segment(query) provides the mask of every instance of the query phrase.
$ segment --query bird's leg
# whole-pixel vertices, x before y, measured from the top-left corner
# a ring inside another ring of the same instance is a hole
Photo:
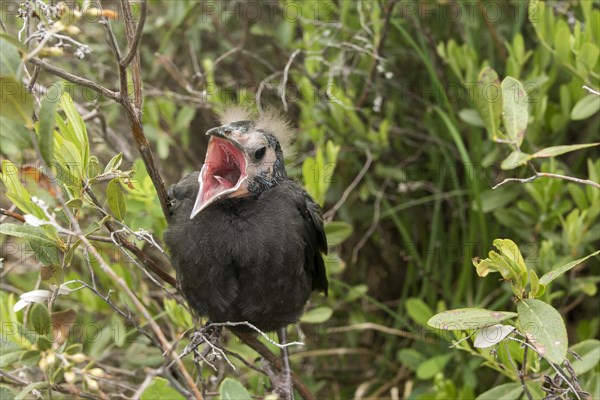
[[[284,379],[284,387],[285,393],[283,393],[285,400],[294,400],[294,394],[291,377],[291,372],[289,360],[289,355],[287,346],[285,346],[287,343],[287,331],[286,327],[283,327],[278,330],[278,336],[280,344],[284,346],[281,349]]]

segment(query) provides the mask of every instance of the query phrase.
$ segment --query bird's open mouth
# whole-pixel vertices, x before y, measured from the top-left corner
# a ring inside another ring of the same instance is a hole
[[[233,194],[239,190],[242,184],[247,179],[246,160],[243,151],[236,144],[229,140],[218,136],[211,136],[209,142],[205,160],[199,178],[200,190],[190,217],[192,218],[205,208],[214,202],[225,197]]]

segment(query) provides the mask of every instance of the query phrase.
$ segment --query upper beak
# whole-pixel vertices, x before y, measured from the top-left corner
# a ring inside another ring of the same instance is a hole
[[[210,138],[204,163],[199,178],[199,191],[190,218],[194,217],[208,206],[221,199],[228,197],[242,196],[247,190],[242,186],[247,178],[247,170],[248,164],[245,150],[236,138],[240,132],[225,126],[210,129],[206,133]]]

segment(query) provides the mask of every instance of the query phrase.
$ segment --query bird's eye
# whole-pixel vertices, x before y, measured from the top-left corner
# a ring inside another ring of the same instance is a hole
[[[266,152],[266,147],[262,147],[255,151],[254,156],[256,160],[261,160],[264,156]]]

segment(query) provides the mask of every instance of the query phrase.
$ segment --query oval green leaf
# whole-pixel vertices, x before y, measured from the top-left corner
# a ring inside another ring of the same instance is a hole
[[[141,396],[141,400],[160,400],[164,399],[183,400],[184,398],[180,393],[170,386],[169,382],[165,379],[160,377],[155,377],[152,382],[144,391]]]
[[[485,67],[480,73],[478,77],[477,87],[475,91],[475,103],[481,117],[481,119],[490,137],[494,140],[505,138],[500,130],[500,126],[502,111],[502,92],[498,75],[494,69],[490,67]]]
[[[520,147],[523,141],[529,118],[528,109],[527,93],[522,84],[517,79],[510,77],[506,77],[501,83],[503,104],[502,112],[503,122],[509,140],[510,140]]]
[[[504,311],[495,311],[478,308],[463,308],[443,312],[435,315],[426,323],[433,328],[444,330],[472,330],[494,325],[502,321],[512,318],[517,317],[517,313]]]
[[[564,154],[570,152],[585,148],[592,147],[600,145],[600,143],[587,143],[589,144],[566,145],[554,146],[542,149],[529,157],[534,158],[539,158],[552,157]]]
[[[241,383],[234,379],[230,378],[225,378],[220,386],[219,391],[221,400],[251,400],[251,396]]]
[[[517,383],[507,383],[493,388],[479,395],[475,400],[516,400],[520,399],[523,392],[523,388],[521,384]]]
[[[40,153],[47,165],[52,165],[54,161],[54,138],[55,116],[60,97],[60,93],[62,90],[62,86],[58,85],[51,85],[42,100],[39,115],[38,136]]]
[[[510,170],[518,167],[527,163],[532,157],[531,155],[518,151],[513,151],[506,159],[502,161],[501,165],[501,169],[506,170]]]
[[[547,303],[536,299],[524,299],[517,304],[519,330],[527,337],[529,342],[537,351],[541,355],[551,362],[558,364],[562,363],[567,355],[568,343],[568,339],[565,324],[559,312],[553,307]]]
[[[300,321],[306,323],[314,324],[318,323],[322,323],[328,320],[333,314],[333,310],[329,307],[317,307],[319,308],[312,309],[308,311],[301,317]]]
[[[126,211],[126,206],[124,194],[118,178],[111,180],[107,186],[106,195],[107,195],[109,207],[111,211],[116,219],[121,220],[125,217]]]
[[[572,261],[543,275],[539,280],[539,283],[543,285],[547,285],[555,279],[560,276],[574,267],[590,258],[600,254],[600,250],[595,252],[577,260]]]
[[[451,359],[454,354],[444,354],[435,356],[427,360],[420,364],[416,371],[417,378],[424,380],[430,379],[434,377],[438,372],[442,371]]]
[[[342,221],[334,221],[326,224],[325,227],[325,231],[329,247],[330,246],[335,246],[343,242],[351,235],[353,230],[352,225]]]
[[[600,96],[593,94],[588,94],[576,103],[571,112],[570,116],[572,120],[583,120],[589,118],[600,110]]]

